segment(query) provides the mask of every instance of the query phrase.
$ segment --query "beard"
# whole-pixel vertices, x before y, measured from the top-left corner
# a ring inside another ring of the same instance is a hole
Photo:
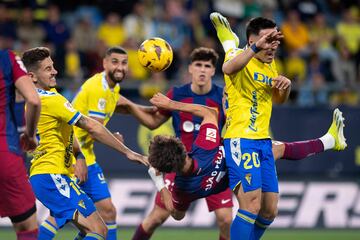
[[[108,72],[108,75],[111,80],[115,83],[119,83],[123,80],[125,76],[125,72],[123,71],[119,71],[122,73],[122,77],[115,77],[115,72],[117,71],[112,71],[114,72]]]
[[[54,88],[57,87],[57,82],[52,82],[54,83],[49,83],[48,87],[50,88]]]

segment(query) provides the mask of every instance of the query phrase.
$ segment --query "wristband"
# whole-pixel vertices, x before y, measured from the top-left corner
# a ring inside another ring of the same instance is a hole
[[[81,151],[78,152],[74,154],[74,155],[76,159],[85,159],[85,157]]]
[[[149,174],[156,187],[159,192],[165,187],[165,184],[163,178],[163,174],[157,175],[156,176],[156,172],[155,168],[151,167],[148,170],[148,174]]]
[[[252,52],[257,53],[263,49],[258,48],[255,43],[250,46],[250,48],[254,51]]]

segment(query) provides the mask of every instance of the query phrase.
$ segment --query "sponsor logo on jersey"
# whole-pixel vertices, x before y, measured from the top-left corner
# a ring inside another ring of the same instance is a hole
[[[258,102],[257,93],[258,92],[254,91],[252,93],[252,105],[250,109],[250,123],[248,127],[251,130],[255,132],[257,132],[257,127],[255,126],[257,118],[258,114],[259,116],[258,107]]]
[[[70,102],[68,102],[68,101],[64,103],[64,106],[71,112],[75,112],[76,111],[73,107]]]
[[[271,86],[272,80],[272,78],[263,74],[258,72],[254,72],[254,74],[253,79],[258,82],[262,83],[266,83],[264,84]]]
[[[218,129],[211,128],[207,128],[206,131],[206,140],[214,142],[216,142],[217,130]]]

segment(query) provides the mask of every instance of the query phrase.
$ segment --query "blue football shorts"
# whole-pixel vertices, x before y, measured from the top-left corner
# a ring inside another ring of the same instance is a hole
[[[66,175],[56,174],[38,174],[30,177],[30,181],[34,192],[38,200],[46,207],[50,210],[50,215],[55,218],[57,226],[61,228],[69,221],[73,220],[76,211],[80,212],[86,218],[96,211],[94,203],[78,185]]]
[[[275,162],[272,151],[272,143],[270,139],[264,139],[256,140],[240,138],[234,138],[230,139],[224,139],[226,165],[228,169],[230,187],[233,191],[239,184],[242,184],[244,192],[252,191],[261,188],[263,192],[274,192],[278,193],[278,182]]]
[[[101,200],[112,197],[111,196],[110,191],[102,170],[100,166],[96,163],[89,166],[88,167],[88,179],[85,183],[79,184],[81,188],[92,200],[95,203]]]

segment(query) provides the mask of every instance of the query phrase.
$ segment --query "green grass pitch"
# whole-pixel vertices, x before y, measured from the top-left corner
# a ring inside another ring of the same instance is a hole
[[[266,235],[261,239],[266,240],[330,240],[336,240],[340,239],[345,240],[360,240],[360,230],[277,230],[271,229],[266,232]],[[218,240],[218,233],[216,229],[179,229],[161,228],[154,234],[152,239],[157,240],[181,240],[185,239],[208,240]],[[60,240],[70,240],[74,238],[76,234],[76,231],[70,227],[66,227],[60,231],[55,239]],[[10,228],[0,228],[0,240],[16,240],[15,234]],[[118,232],[118,239],[125,240],[130,240],[135,229],[120,228]]]

